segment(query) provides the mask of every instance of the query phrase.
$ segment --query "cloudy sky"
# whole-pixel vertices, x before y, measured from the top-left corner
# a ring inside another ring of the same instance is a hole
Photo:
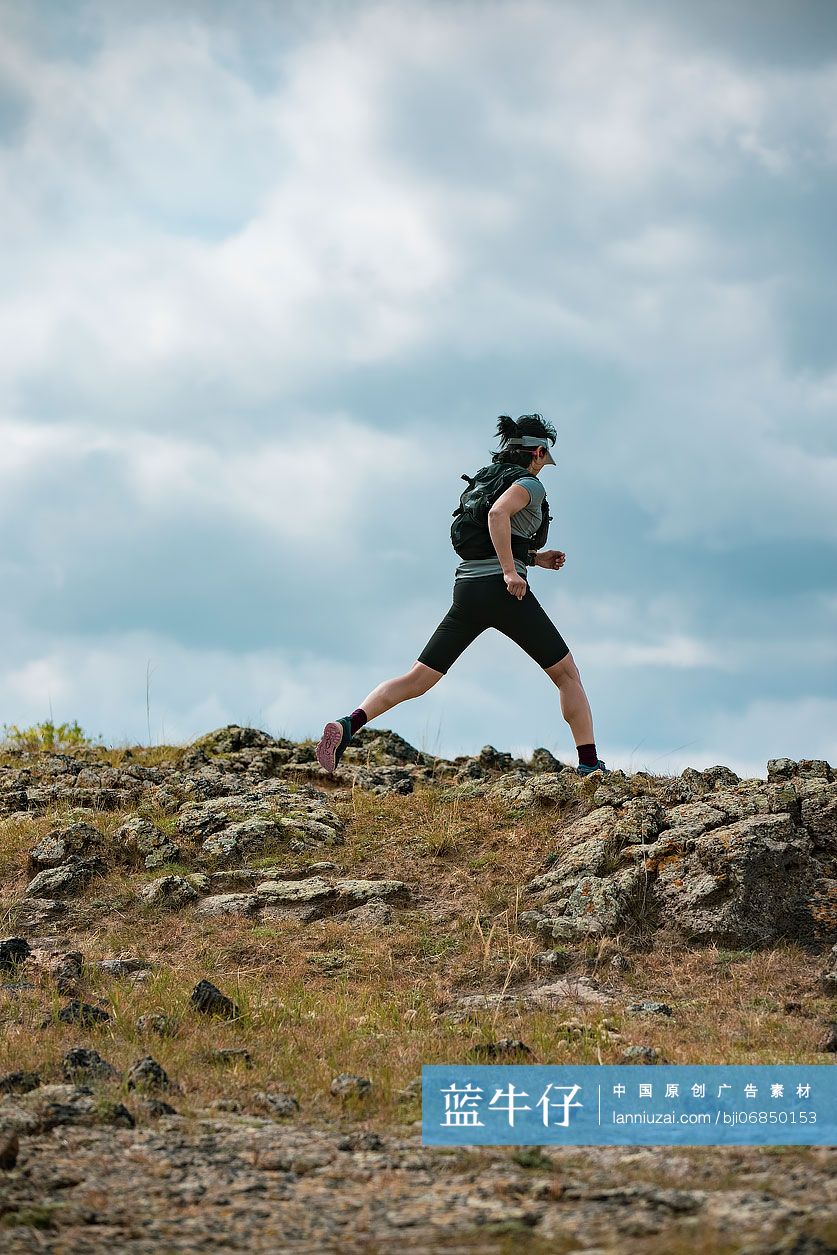
[[[497,414],[540,411],[557,426],[556,465],[542,472],[554,518],[549,543],[568,554],[561,572],[533,571],[530,583],[571,647],[592,703],[598,749],[610,766],[659,772],[720,763],[759,776],[772,756],[837,758],[837,305],[834,283],[837,170],[837,11],[831,0],[597,0],[303,2],[0,0],[0,617],[0,723],[75,720],[110,743],[181,742],[230,721],[301,739],[357,705],[380,680],[409,669],[449,605],[455,564],[448,528],[465,473],[489,462]],[[569,763],[577,760],[555,687],[515,644],[486,632],[430,693],[379,718],[419,747],[452,756],[491,744],[520,753],[543,744]]]

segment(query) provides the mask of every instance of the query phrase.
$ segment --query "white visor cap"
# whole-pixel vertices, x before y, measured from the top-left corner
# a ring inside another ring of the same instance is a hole
[[[507,442],[507,446],[518,446],[526,448],[536,448],[540,446],[544,447],[546,451],[546,463],[555,465],[555,462],[551,454],[547,438],[543,437],[528,435],[524,435],[519,437],[513,437]]]

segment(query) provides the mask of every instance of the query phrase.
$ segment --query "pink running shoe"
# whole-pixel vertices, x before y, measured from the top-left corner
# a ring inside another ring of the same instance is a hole
[[[335,721],[328,722],[325,727],[316,751],[317,761],[329,774],[333,774],[346,749],[352,742],[351,720],[349,716],[345,716]]]

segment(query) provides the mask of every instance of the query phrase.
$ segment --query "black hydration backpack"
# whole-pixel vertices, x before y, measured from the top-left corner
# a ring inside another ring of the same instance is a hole
[[[493,463],[480,469],[474,477],[462,474],[468,485],[461,495],[459,507],[452,513],[451,542],[458,555],[464,559],[481,559],[497,556],[488,529],[488,510],[513,482],[531,473],[525,467],[506,463]],[[541,524],[533,536],[528,537],[511,534],[513,556],[525,562],[530,549],[539,549],[546,542],[551,516],[548,512],[548,501],[543,498]]]

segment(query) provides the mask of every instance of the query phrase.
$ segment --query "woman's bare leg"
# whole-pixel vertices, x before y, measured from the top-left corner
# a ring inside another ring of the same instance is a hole
[[[579,671],[570,652],[561,661],[546,669],[547,673],[559,689],[562,715],[571,728],[576,746],[594,743],[593,723],[591,709],[581,681]]]
[[[417,661],[407,673],[382,682],[360,703],[360,707],[366,714],[370,721],[405,700],[419,696],[430,689],[442,678],[444,674]]]

